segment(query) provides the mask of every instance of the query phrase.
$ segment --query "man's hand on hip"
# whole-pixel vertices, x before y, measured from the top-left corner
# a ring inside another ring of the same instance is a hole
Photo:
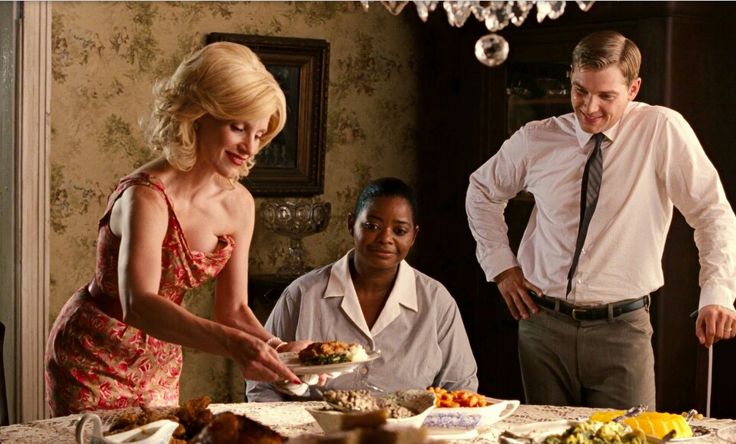
[[[513,267],[502,272],[498,275],[494,279],[503,298],[511,314],[516,320],[523,319],[529,319],[531,312],[535,314],[540,310],[537,306],[531,299],[527,290],[532,290],[541,296],[542,291],[525,279],[520,267]]]
[[[732,310],[720,305],[713,304],[704,306],[699,310],[696,322],[696,336],[701,344],[709,347],[720,340],[733,339],[736,335],[736,311]]]

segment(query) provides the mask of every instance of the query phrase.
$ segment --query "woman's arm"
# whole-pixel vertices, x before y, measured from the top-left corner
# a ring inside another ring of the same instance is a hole
[[[111,219],[113,231],[119,233],[121,240],[118,263],[119,291],[124,322],[162,340],[231,358],[239,364],[244,375],[252,379],[270,380],[285,379],[298,379],[279,360],[277,355],[271,348],[257,338],[237,329],[198,317],[171,301],[157,294],[161,278],[161,247],[168,225],[168,208],[158,192],[147,187],[136,186],[127,189],[115,205]]]
[[[434,308],[437,319],[437,330],[438,343],[443,355],[443,362],[442,367],[435,380],[434,385],[444,387],[449,390],[467,389],[475,392],[478,388],[477,367],[462,319],[460,312],[454,300],[447,290],[442,286],[436,295]]]
[[[237,197],[234,201],[227,205],[228,214],[232,214],[233,226],[233,235],[236,246],[230,259],[216,279],[215,296],[215,320],[224,325],[244,331],[265,341],[275,336],[265,330],[248,305],[248,265],[249,252],[255,224],[255,204],[252,195],[243,187],[238,185],[235,192]]]
[[[215,321],[248,333],[265,341],[274,338],[269,344],[273,347],[277,347],[279,351],[299,351],[308,345],[312,341],[295,341],[281,346],[280,334],[273,334],[263,327],[248,304],[248,264],[249,250],[253,235],[255,216],[255,205],[252,195],[243,186],[238,186],[238,199],[228,212],[234,214],[234,236],[236,243],[236,247],[230,260],[218,276],[216,281],[215,302]]]

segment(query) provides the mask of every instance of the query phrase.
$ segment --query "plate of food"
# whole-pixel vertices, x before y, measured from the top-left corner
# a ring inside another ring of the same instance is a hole
[[[121,433],[104,436],[102,430],[103,428],[101,418],[97,415],[93,413],[85,413],[80,419],[76,426],[75,435],[77,444],[108,444],[123,443],[146,444],[167,444],[179,425],[178,423],[167,419],[158,420]],[[89,440],[85,436],[85,426],[88,422],[93,424],[93,429],[92,434],[88,436]]]
[[[124,443],[149,444],[233,442],[242,442],[255,439],[263,443],[283,443],[287,439],[269,427],[245,416],[228,411],[222,411],[216,414],[209,408],[211,400],[208,396],[183,401],[179,407],[170,406],[147,408],[135,407],[119,410],[106,417],[103,424],[96,414],[84,414],[78,424],[76,430],[77,444],[103,444]],[[92,434],[85,437],[85,422],[93,425]]]
[[[671,432],[675,433],[673,438],[667,438],[667,442],[685,442],[697,440],[711,433],[707,428],[698,426],[690,425],[683,415],[671,413],[645,411],[635,416],[623,419],[621,422],[629,426],[633,429],[640,430],[648,437],[650,442],[658,442]],[[602,421],[609,421],[625,412],[621,410],[609,410],[594,413],[590,418],[591,420]]]
[[[446,391],[446,389],[430,387],[428,390],[436,395],[435,409],[426,419],[424,425],[432,430],[432,433],[448,430],[454,431],[475,429],[493,424],[506,418],[515,412],[521,403],[517,400],[503,400],[492,398],[467,390]]]
[[[315,409],[308,408],[307,411],[311,414],[326,433],[362,426],[378,426],[385,423],[391,426],[405,426],[417,428],[421,427],[426,417],[434,408],[434,395],[424,390],[409,390],[399,391],[379,397],[372,396],[367,390],[330,390],[322,393],[328,407]]]
[[[580,423],[580,421],[562,420],[557,421],[548,421],[525,424],[512,427],[502,433],[499,437],[499,444],[541,444],[546,442],[547,438],[553,439],[560,436]]]
[[[325,342],[314,342],[299,352],[287,352],[279,354],[280,360],[296,374],[312,374],[336,372],[349,372],[364,363],[372,361],[380,357],[380,350],[368,352],[359,344],[355,344],[338,341],[327,341]]]
[[[576,442],[580,444],[594,443],[609,444],[653,444],[696,441],[711,433],[708,429],[696,426],[691,427],[684,419],[683,415],[655,412],[644,412],[634,417],[615,422],[612,419],[623,414],[623,411],[601,411],[593,414],[590,419],[579,421],[563,420],[526,424],[513,427],[503,432],[498,439],[501,444],[557,444],[561,442]],[[670,437],[669,433],[674,433],[674,437]]]

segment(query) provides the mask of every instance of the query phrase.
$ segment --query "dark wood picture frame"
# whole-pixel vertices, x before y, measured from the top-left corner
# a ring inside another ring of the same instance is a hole
[[[209,33],[206,38],[207,43],[226,41],[242,44],[254,51],[281,85],[287,99],[287,122],[283,131],[256,157],[256,164],[248,176],[240,180],[255,196],[311,196],[322,194],[324,190],[324,168],[329,60],[330,43],[324,40],[250,35],[225,33]]]

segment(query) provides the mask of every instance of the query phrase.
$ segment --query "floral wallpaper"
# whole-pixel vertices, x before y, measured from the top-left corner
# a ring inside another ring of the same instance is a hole
[[[51,321],[71,294],[91,279],[93,273],[97,222],[118,179],[153,157],[143,138],[139,122],[148,115],[153,81],[171,74],[182,58],[193,49],[201,46],[207,33],[220,32],[324,39],[331,43],[326,148],[325,193],[317,197],[332,204],[332,219],[326,231],[304,239],[310,265],[318,266],[334,261],[351,246],[344,221],[361,187],[370,179],[391,174],[414,182],[414,160],[418,153],[415,138],[417,83],[413,30],[418,19],[407,11],[400,17],[394,17],[376,2],[367,12],[356,2],[55,2],[52,8],[52,62],[51,145]],[[242,379],[228,360],[186,349],[180,396],[185,399],[207,394],[219,402],[238,401],[243,399]],[[287,249],[286,238],[267,232],[258,220],[250,255],[251,274],[273,273],[284,261]],[[190,293],[184,302],[192,312],[207,317],[212,314],[212,284]]]

